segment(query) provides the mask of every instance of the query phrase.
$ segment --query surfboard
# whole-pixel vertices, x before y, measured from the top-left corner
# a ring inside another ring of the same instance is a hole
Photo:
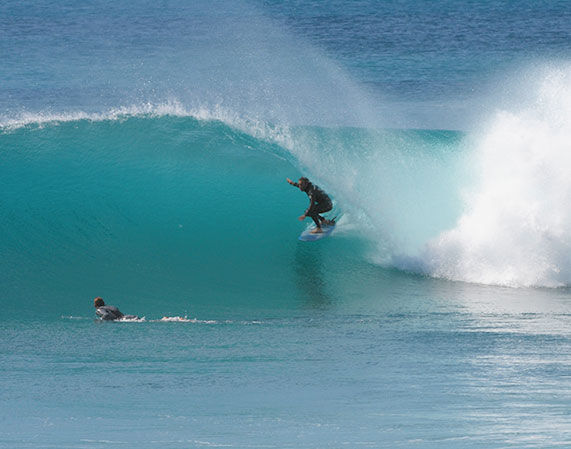
[[[332,233],[335,228],[335,223],[331,225],[322,226],[323,233],[311,233],[311,231],[316,228],[313,225],[311,228],[307,229],[303,232],[301,234],[298,239],[301,241],[316,241],[324,238],[328,236]]]

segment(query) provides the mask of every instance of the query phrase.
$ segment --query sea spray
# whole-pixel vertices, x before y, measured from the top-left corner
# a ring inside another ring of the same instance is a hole
[[[480,180],[467,195],[466,209],[455,227],[429,242],[422,257],[423,270],[433,276],[479,283],[512,286],[538,286],[557,287],[571,284],[571,67],[567,66],[546,70],[538,85],[530,90],[535,99],[522,107],[498,111],[477,145],[474,162]]]

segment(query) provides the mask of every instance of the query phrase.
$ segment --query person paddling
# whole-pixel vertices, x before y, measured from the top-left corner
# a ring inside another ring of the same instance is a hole
[[[332,210],[332,203],[330,197],[322,190],[317,186],[311,183],[307,177],[301,177],[297,183],[288,178],[285,179],[289,184],[300,189],[301,191],[306,193],[310,199],[310,203],[304,214],[299,217],[299,221],[303,221],[307,217],[312,218],[316,226],[310,233],[319,233],[323,232],[322,225],[329,225],[334,223],[321,216],[321,214]]]
[[[104,300],[100,297],[96,297],[94,300],[94,305],[96,309],[96,314],[103,320],[107,321],[111,321],[123,319],[139,319],[139,317],[132,315],[124,315],[117,307],[105,305]]]

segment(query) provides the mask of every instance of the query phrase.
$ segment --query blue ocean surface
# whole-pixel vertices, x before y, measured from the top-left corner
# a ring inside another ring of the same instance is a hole
[[[0,4],[0,374],[0,448],[403,448],[562,448],[571,446],[571,6],[568,1],[295,1],[252,0],[95,2],[6,0]],[[338,224],[330,237],[312,243],[297,240],[311,223],[296,220],[309,205],[306,195],[285,182],[305,175],[331,195]],[[97,321],[92,301],[96,296],[139,318],[117,322]]]

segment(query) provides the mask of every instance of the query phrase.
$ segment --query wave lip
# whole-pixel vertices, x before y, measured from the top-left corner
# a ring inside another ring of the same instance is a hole
[[[193,118],[200,121],[218,121],[238,130],[248,133],[253,137],[277,143],[289,149],[293,146],[289,133],[289,128],[283,124],[279,126],[270,124],[256,118],[245,115],[241,115],[234,111],[221,105],[192,107],[187,107],[177,100],[158,103],[149,102],[117,107],[101,112],[89,112],[81,111],[59,112],[42,111],[34,112],[21,112],[10,116],[0,115],[0,131],[10,131],[29,126],[42,127],[46,125],[71,122],[87,121],[96,122],[123,120],[136,117],[149,117],[153,118],[169,116]]]
[[[81,121],[91,121],[96,122],[118,120],[140,116],[163,116],[168,115],[186,117],[193,117],[193,112],[186,110],[179,102],[168,102],[158,104],[146,103],[138,105],[123,106],[115,108],[102,112],[71,111],[65,112],[39,111],[35,112],[25,111],[8,116],[0,116],[0,130],[12,130],[32,125],[40,127],[45,125]]]

